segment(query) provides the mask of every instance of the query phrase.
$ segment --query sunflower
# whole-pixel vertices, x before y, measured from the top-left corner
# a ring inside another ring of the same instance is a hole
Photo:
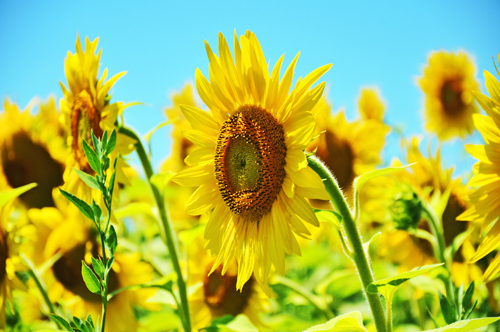
[[[238,272],[236,260],[232,259],[225,274],[222,276],[222,267],[219,266],[214,272],[208,275],[215,260],[204,249],[204,240],[202,236],[197,236],[189,245],[188,254],[189,274],[187,282],[189,287],[193,290],[189,298],[189,303],[191,310],[194,331],[209,326],[213,319],[219,318],[228,315],[236,316],[240,314],[246,315],[255,327],[263,328],[264,324],[258,314],[270,311],[270,302],[257,283],[252,276],[240,291],[236,291],[237,270]]]
[[[331,114],[331,106],[324,97],[315,107],[314,112],[317,112],[318,124],[315,132],[320,136],[309,145],[308,150],[312,151],[316,149],[316,153],[332,171],[338,182],[350,201],[352,201],[352,184],[355,178],[364,173],[372,170],[381,163],[381,152],[385,142],[385,138],[389,131],[389,127],[383,123],[383,118],[385,107],[376,90],[368,88],[363,88],[359,100],[359,112],[362,117],[350,123],[346,118],[343,110],[334,115]],[[316,201],[312,203],[318,207],[327,208],[329,203]]]
[[[500,157],[498,153],[500,146],[500,83],[492,74],[485,70],[484,73],[486,85],[490,98],[476,91],[473,92],[475,97],[487,115],[474,115],[473,119],[476,127],[481,133],[486,145],[466,145],[466,150],[475,158],[479,160],[473,167],[474,176],[468,181],[468,186],[474,189],[468,196],[472,206],[459,216],[459,220],[467,220],[480,225],[482,230],[487,230],[487,234],[482,240],[476,252],[469,262],[476,262],[500,246],[500,223],[497,218],[500,213],[500,205],[498,198],[500,191]],[[493,279],[500,271],[500,254],[499,252],[491,262],[483,277],[485,282]]]
[[[39,186],[21,195],[20,199],[27,208],[53,206],[52,189],[63,184],[63,177],[66,148],[62,129],[57,119],[59,115],[55,105],[55,100],[52,96],[47,102],[41,103],[35,98],[22,112],[18,106],[6,98],[3,105],[4,112],[0,114],[0,163],[0,183],[5,186],[16,188],[34,182]],[[34,105],[39,105],[39,111],[37,115],[32,115],[32,109]]]
[[[427,131],[436,133],[440,140],[447,140],[453,137],[459,136],[462,138],[471,133],[474,128],[472,117],[473,114],[478,112],[478,108],[474,102],[472,94],[472,90],[479,90],[479,85],[476,79],[476,68],[473,61],[466,52],[451,53],[443,51],[431,53],[428,60],[428,64],[423,71],[423,76],[416,81],[426,96],[424,105]]]
[[[105,131],[111,131],[116,128],[117,120],[125,108],[131,105],[120,102],[110,103],[110,97],[109,92],[118,79],[123,76],[126,72],[119,73],[107,80],[107,68],[99,79],[98,77],[99,62],[101,51],[96,54],[98,37],[91,43],[87,36],[85,43],[85,52],[82,48],[79,37],[77,35],[76,48],[76,54],[68,52],[65,62],[65,71],[68,84],[68,89],[60,82],[64,97],[60,101],[60,106],[62,113],[61,120],[68,133],[68,148],[70,152],[66,160],[66,169],[64,173],[65,190],[70,192],[87,201],[91,198],[91,189],[82,182],[73,168],[78,169],[92,175],[95,175],[86,158],[83,148],[83,140],[86,140],[92,147],[91,131],[100,139]],[[116,158],[118,152],[122,156],[133,151],[134,140],[125,135],[118,133],[115,150],[113,152],[112,159]],[[116,179],[119,183],[128,184],[128,180],[124,170],[128,166],[120,156],[117,165]],[[114,171],[110,169],[110,174]]]
[[[12,289],[19,289],[26,290],[25,286],[21,282],[16,275],[16,271],[23,270],[21,261],[18,255],[20,252],[24,252],[24,244],[20,241],[25,235],[29,235],[27,231],[30,230],[26,227],[26,221],[23,214],[18,214],[14,217],[12,206],[14,198],[20,194],[19,191],[16,196],[11,195],[13,190],[0,185],[0,328],[2,332],[6,322],[6,301],[8,301],[13,309],[13,302]],[[26,187],[24,192],[30,187]]]
[[[193,129],[183,131],[186,137],[200,147],[186,158],[186,163],[190,166],[173,177],[174,181],[187,187],[198,187],[186,204],[186,212],[193,214],[201,214],[213,210],[205,230],[206,246],[217,258],[210,272],[216,271],[223,262],[221,275],[225,275],[234,256],[238,265],[236,289],[241,289],[254,273],[255,279],[267,294],[271,294],[267,281],[272,264],[281,275],[285,273],[285,254],[300,254],[300,248],[294,235],[305,233],[304,221],[318,226],[318,221],[304,197],[322,199],[329,197],[319,176],[309,168],[303,151],[309,144],[314,135],[315,118],[311,111],[320,98],[325,86],[324,82],[311,89],[310,88],[332,65],[326,65],[299,79],[294,88],[289,92],[298,55],[294,59],[280,81],[280,72],[283,56],[278,60],[270,76],[263,52],[255,35],[248,31],[239,39],[234,35],[234,60],[224,36],[219,33],[219,58],[214,54],[206,41],[211,83],[201,74],[200,69],[196,69],[196,84],[199,95],[210,110],[211,114],[191,106],[181,106],[182,111]]]
[[[429,150],[429,157],[425,157],[420,151],[418,138],[413,138],[410,142],[405,142],[406,152],[406,164],[413,164],[410,169],[396,173],[391,177],[385,178],[385,186],[382,190],[385,194],[381,194],[385,201],[385,210],[389,212],[396,198],[408,197],[407,193],[414,194],[437,210],[439,198],[449,191],[449,196],[443,209],[441,219],[445,244],[447,246],[451,245],[456,236],[466,231],[469,224],[458,220],[458,216],[468,208],[469,204],[463,199],[466,189],[460,177],[453,179],[453,168],[445,169],[441,164],[440,148],[433,157]],[[380,252],[383,256],[387,255],[401,266],[402,270],[407,270],[424,265],[431,264],[436,262],[434,250],[430,242],[423,238],[417,237],[415,233],[392,229],[384,234]],[[452,267],[458,271],[464,271],[464,262],[470,251],[468,246],[464,246],[453,258]],[[424,231],[431,232],[428,222],[417,216],[416,227]],[[477,267],[469,270],[470,274],[454,280],[459,285],[463,279],[469,276],[474,280],[481,270]],[[395,161],[392,166],[402,166],[401,162]]]
[[[87,288],[81,275],[82,259],[91,267],[91,257],[96,257],[102,253],[100,244],[97,240],[97,232],[91,222],[83,217],[79,210],[70,203],[55,190],[54,197],[57,208],[30,209],[27,216],[37,229],[38,238],[33,242],[30,257],[37,266],[47,268],[42,271],[48,290],[49,298],[54,302],[58,302],[74,316],[85,318],[89,312],[95,321],[102,314],[101,309],[102,304],[100,295],[91,293]],[[137,331],[138,323],[134,317],[133,306],[150,307],[146,302],[152,291],[147,289],[136,291],[124,291],[119,293],[108,302],[106,324],[106,328],[115,331]],[[141,284],[151,281],[154,277],[152,267],[148,264],[141,261],[139,253],[128,253],[116,252],[112,270],[108,276],[108,287],[110,293],[120,288]]]
[[[181,111],[180,105],[186,105],[196,107],[200,106],[195,100],[192,84],[188,83],[182,89],[179,93],[174,93],[171,97],[173,105],[171,107],[165,108],[165,112],[168,119],[173,124],[172,133],[172,151],[171,155],[161,166],[162,172],[177,172],[184,168],[184,159],[198,147],[185,137],[182,133],[183,130],[190,129],[191,126]],[[193,193],[193,188],[184,187],[170,181],[165,192],[165,198],[167,201],[172,218],[176,223],[176,228],[188,228],[199,222],[199,218],[191,216],[184,211],[183,204]]]

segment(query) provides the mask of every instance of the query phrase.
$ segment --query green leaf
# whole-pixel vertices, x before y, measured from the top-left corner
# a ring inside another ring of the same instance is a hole
[[[463,299],[463,294],[464,296],[463,289],[463,283],[462,283],[458,291],[458,295],[456,297],[457,300],[455,301],[457,302],[455,305],[457,316],[457,320],[461,320],[461,317],[463,309],[462,303]]]
[[[85,325],[82,320],[75,316],[73,316],[73,319],[74,323],[81,331],[86,332],[90,332],[85,326]]]
[[[436,329],[424,331],[425,332],[448,332],[446,331],[455,332],[466,332],[475,330],[493,323],[499,320],[500,317],[486,317],[488,318],[483,318],[467,320],[460,321],[452,324]]]
[[[69,331],[73,332],[73,330],[68,322],[63,318],[55,314],[51,313],[49,315],[61,326],[65,328],[68,332]]]
[[[94,322],[93,322],[91,314],[89,313],[86,319],[87,323],[89,323],[92,328],[93,331],[95,328]]]
[[[104,155],[106,155],[109,153],[106,153],[108,145],[108,132],[109,131],[105,130],[103,136],[101,140],[101,150],[105,152]]]
[[[110,270],[112,266],[113,262],[114,263],[115,258],[113,255],[107,262],[107,269]]]
[[[313,208],[313,210],[319,222],[328,222],[332,223],[338,228],[340,228],[340,224],[342,220],[342,216],[338,213],[334,211]]]
[[[108,143],[107,142],[106,153],[104,154],[108,155],[113,152],[114,148],[115,150],[117,135],[116,130],[114,129],[110,136]]]
[[[434,324],[434,325],[437,329],[439,326],[436,321],[436,320],[431,312],[427,306],[426,308],[428,313],[431,319]]]
[[[92,266],[99,279],[102,279],[104,271],[104,267],[102,262],[98,260],[97,260],[93,257],[91,257],[92,262]]]
[[[199,331],[204,330],[208,332],[218,332],[219,330],[219,326],[222,326],[231,322],[236,317],[234,317],[230,315],[226,315],[224,316],[219,318],[213,319],[209,327],[198,329],[201,330]]]
[[[100,224],[100,220],[102,213],[102,211],[99,205],[93,200],[92,204],[92,208],[94,216],[94,219],[98,225]]]
[[[453,323],[457,321],[457,315],[456,310],[453,304],[451,304],[447,298],[442,294],[438,290],[438,294],[440,303],[441,310],[444,318],[447,324],[449,324]]]
[[[99,281],[97,277],[93,271],[87,266],[83,260],[82,261],[82,276],[85,283],[87,287],[91,292],[96,294],[100,293],[101,289],[101,286]]]
[[[304,331],[305,332],[342,332],[346,331],[353,332],[368,332],[368,330],[364,327],[361,313],[359,311],[356,311],[341,315],[325,323],[314,326]]]
[[[473,281],[469,286],[465,293],[464,297],[463,298],[462,305],[465,311],[466,311],[470,308],[472,303],[472,299],[475,287],[475,282]]]
[[[115,229],[113,225],[111,225],[105,241],[107,247],[110,251],[113,256],[115,252],[117,247],[117,235]]]
[[[445,263],[439,263],[441,264],[436,264],[419,267],[395,276],[379,280],[372,283],[367,287],[367,292],[375,294],[379,293],[383,294],[386,299],[391,298],[398,286],[410,279],[425,273],[429,271],[441,266]]]
[[[16,271],[15,273],[19,280],[21,280],[22,283],[26,285],[26,284],[31,277],[30,273],[27,271]]]
[[[117,156],[114,163],[114,167],[112,175],[110,179],[108,192],[110,199],[113,195],[114,187],[115,183],[116,169],[117,163],[119,156]]]
[[[96,153],[99,158],[101,155],[101,144],[100,140],[96,137],[93,130],[91,130],[91,132],[92,142]]]
[[[465,319],[468,319],[471,313],[472,313],[476,306],[478,302],[478,300],[476,300],[474,304],[467,310],[464,316]]]
[[[37,184],[36,183],[32,183],[17,188],[5,191],[0,192],[0,207],[4,206],[5,205],[16,198],[17,197],[31,189],[37,186]]]
[[[61,189],[58,190],[71,202],[88,218],[93,221],[94,221],[94,214],[92,209],[89,204],[68,192],[65,191]]]
[[[86,183],[89,187],[100,190],[100,189],[99,185],[94,177],[86,173],[75,168],[73,168],[74,170],[78,175],[82,181]]]
[[[84,140],[83,143],[83,148],[89,164],[94,171],[99,174],[101,173],[101,169],[100,160],[95,151],[90,147],[88,143]]]
[[[257,328],[252,324],[246,315],[240,314],[228,323],[224,325],[218,325],[219,331],[224,332],[259,332]]]

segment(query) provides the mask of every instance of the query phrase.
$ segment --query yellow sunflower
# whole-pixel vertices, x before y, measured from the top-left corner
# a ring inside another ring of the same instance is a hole
[[[431,132],[436,133],[440,140],[446,140],[458,136],[462,138],[471,133],[474,128],[472,117],[473,114],[479,111],[473,99],[472,90],[479,90],[479,85],[476,79],[476,68],[473,61],[466,52],[460,51],[456,53],[441,51],[431,53],[428,60],[428,64],[423,71],[423,76],[416,81],[426,96],[424,105],[425,113],[426,129]]]
[[[3,105],[4,112],[0,114],[0,160],[0,185],[16,188],[33,182],[38,183],[37,187],[21,195],[20,199],[27,208],[53,206],[52,189],[63,184],[63,177],[66,147],[63,132],[58,120],[59,113],[56,109],[54,98],[49,98],[47,102],[41,103],[35,98],[22,112],[18,106],[6,98]],[[35,115],[31,114],[34,105],[39,105],[39,112]]]
[[[73,316],[86,317],[90,312],[95,322],[102,313],[102,303],[100,295],[91,293],[87,288],[81,275],[82,259],[91,267],[91,258],[102,254],[100,243],[97,239],[97,231],[90,221],[84,218],[80,211],[57,192],[53,192],[57,208],[30,209],[27,216],[37,229],[37,238],[33,243],[30,257],[37,266],[49,266],[46,270],[42,271],[48,290],[49,297],[53,303],[57,302]],[[134,317],[133,306],[152,307],[146,302],[152,291],[146,289],[135,291],[124,291],[115,296],[108,302],[106,324],[106,329],[114,331],[137,331],[138,323]],[[154,278],[152,266],[141,261],[139,253],[126,253],[116,252],[112,270],[108,277],[109,292],[125,287],[150,282]],[[48,265],[50,260],[55,260]]]
[[[482,230],[487,231],[470,262],[476,262],[500,246],[500,223],[498,219],[500,212],[500,204],[498,198],[500,191],[500,157],[499,153],[500,143],[500,83],[492,74],[485,70],[484,73],[486,85],[490,98],[474,90],[474,96],[487,114],[483,115],[478,114],[473,117],[475,126],[481,133],[486,145],[466,145],[466,150],[475,158],[479,160],[473,167],[474,175],[467,184],[474,190],[468,196],[472,205],[469,209],[459,216],[459,220],[467,220],[480,225]],[[500,251],[491,262],[483,277],[485,282],[494,278],[500,271]]]
[[[410,194],[414,193],[428,204],[434,204],[433,208],[437,209],[438,198],[449,191],[449,196],[443,211],[441,219],[446,247],[451,245],[456,236],[467,230],[468,224],[456,218],[470,205],[463,199],[466,189],[460,177],[453,179],[452,174],[453,168],[445,169],[441,163],[440,148],[433,157],[429,150],[429,157],[425,157],[419,150],[419,141],[416,137],[410,141],[405,143],[406,147],[406,164],[413,164],[410,169],[396,173],[390,177],[386,177],[380,194],[385,202],[381,208],[389,212],[395,199],[403,197],[405,192]],[[381,255],[388,256],[402,267],[402,271],[436,262],[434,251],[430,242],[423,238],[417,237],[415,233],[392,229],[384,233],[380,248]],[[468,275],[462,275],[453,272],[453,270],[465,271],[464,265],[465,259],[470,255],[469,245],[465,244],[453,259],[452,266],[452,276],[456,275],[455,281],[458,285],[465,280],[475,279],[481,272],[478,267],[471,268]],[[431,232],[428,222],[422,219],[417,224],[419,229]],[[395,161],[392,166],[402,166],[401,162]]]
[[[238,265],[236,289],[241,289],[254,273],[255,278],[267,295],[271,294],[267,281],[272,264],[281,275],[285,273],[285,254],[300,254],[300,249],[294,234],[302,235],[305,229],[303,221],[318,226],[318,220],[304,197],[322,199],[329,197],[319,176],[308,167],[304,150],[313,138],[315,127],[315,118],[311,111],[320,98],[325,86],[324,82],[311,89],[312,85],[332,66],[326,65],[299,79],[294,88],[290,91],[297,55],[280,80],[281,56],[270,75],[265,57],[256,36],[248,31],[239,39],[234,35],[234,60],[224,36],[219,33],[219,57],[214,54],[206,41],[211,83],[202,75],[200,69],[196,69],[196,84],[199,95],[210,110],[211,114],[191,106],[180,107],[193,129],[183,131],[186,137],[200,147],[185,158],[189,167],[176,175],[173,180],[182,185],[198,188],[186,204],[186,212],[193,214],[201,214],[213,210],[205,230],[206,246],[217,258],[210,272],[216,271],[223,262],[222,275],[226,273],[234,256]]]
[[[102,76],[98,78],[99,63],[101,51],[96,54],[98,37],[91,43],[87,36],[85,43],[85,52],[82,48],[79,37],[77,35],[76,48],[76,54],[68,52],[65,62],[65,71],[68,84],[68,89],[60,82],[64,97],[60,101],[60,106],[62,113],[61,120],[68,133],[68,148],[70,152],[66,160],[66,169],[64,173],[65,190],[87,201],[91,198],[91,189],[82,182],[73,168],[95,175],[87,161],[83,148],[83,140],[86,140],[92,147],[91,131],[100,139],[106,129],[110,133],[116,126],[117,120],[125,108],[131,105],[120,102],[110,103],[110,97],[109,92],[118,79],[127,73],[122,72],[107,80],[107,68],[103,72]],[[118,153],[122,156],[132,152],[134,140],[125,135],[118,133],[116,147],[111,158],[114,159]],[[119,183],[128,184],[128,180],[123,168],[128,167],[123,158],[118,159],[116,179]],[[110,169],[110,174],[114,171]]]
[[[262,328],[265,326],[258,314],[270,311],[270,303],[267,297],[258,285],[254,277],[250,278],[241,291],[236,290],[237,272],[238,272],[236,260],[232,260],[229,267],[224,275],[222,275],[222,267],[219,266],[214,272],[208,275],[215,260],[208,254],[204,248],[204,241],[202,236],[198,236],[189,244],[188,259],[189,268],[188,285],[193,291],[189,298],[193,325],[193,331],[209,326],[212,320],[227,315],[236,316],[240,314],[246,315],[255,327]]]
[[[317,104],[314,111],[317,112],[318,124],[315,132],[320,136],[309,145],[308,150],[316,149],[316,153],[326,164],[334,174],[340,186],[347,196],[349,201],[352,201],[352,184],[355,178],[364,173],[372,170],[381,163],[381,152],[385,143],[385,138],[389,131],[389,127],[383,123],[384,105],[375,89],[366,88],[361,91],[359,102],[359,112],[363,117],[350,123],[346,118],[343,110],[334,115],[331,114],[332,107],[324,97]],[[313,202],[317,207],[326,208],[330,203]]]
[[[22,270],[22,265],[19,257],[19,253],[24,251],[24,246],[20,240],[29,229],[25,227],[26,223],[23,217],[25,215],[19,215],[15,218],[11,218],[13,200],[23,192],[25,192],[32,186],[26,186],[24,190],[15,193],[13,189],[8,189],[0,185],[0,329],[2,332],[6,322],[6,301],[9,301],[12,309],[13,303],[12,289],[21,289],[26,290],[25,286],[21,282],[16,275],[16,271]]]

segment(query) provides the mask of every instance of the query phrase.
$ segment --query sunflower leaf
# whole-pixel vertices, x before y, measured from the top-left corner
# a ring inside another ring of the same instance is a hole
[[[74,332],[73,331],[73,329],[72,329],[70,324],[63,318],[55,314],[51,313],[50,312],[50,317],[58,324],[63,327],[68,331]]]
[[[93,199],[92,204],[92,209],[94,214],[94,218],[95,222],[99,225],[100,224],[100,220],[102,213],[102,211],[99,205]]]
[[[488,325],[498,321],[500,317],[486,317],[484,318],[473,319],[467,320],[459,321],[449,325],[436,329],[424,331],[425,332],[448,332],[446,331],[455,332],[463,332],[474,331],[480,328]]]
[[[338,229],[340,226],[340,224],[342,220],[342,216],[338,213],[334,211],[329,210],[319,209],[313,208],[313,210],[319,222],[328,222],[333,223]]]
[[[357,311],[352,312],[338,316],[325,323],[313,326],[303,332],[318,332],[323,331],[325,332],[346,331],[367,332],[367,329],[364,327],[361,313]]]
[[[75,168],[73,168],[76,172],[82,181],[86,183],[89,187],[100,190],[99,184],[98,184],[96,179],[90,175],[82,171],[78,170]]]
[[[108,155],[114,151],[116,145],[117,135],[116,130],[114,129],[109,138],[105,152],[106,155]]]
[[[101,150],[101,144],[100,140],[96,137],[93,130],[91,130],[91,134],[93,146],[96,153],[98,157],[100,156],[102,151]]]
[[[84,201],[73,195],[72,194],[61,189],[58,190],[71,202],[88,218],[93,221],[94,221],[94,214],[92,209],[91,206]]]
[[[442,313],[445,320],[447,324],[451,324],[457,321],[457,315],[455,307],[449,301],[445,296],[438,291],[439,300]]]
[[[111,225],[108,233],[106,237],[105,243],[107,247],[110,251],[113,256],[115,252],[117,245],[117,235],[115,229],[113,225]]]
[[[103,275],[104,269],[103,263],[101,261],[97,260],[93,257],[91,257],[92,262],[92,266],[95,272],[100,279],[102,279]]]
[[[472,306],[467,310],[464,316],[465,319],[469,319],[468,318],[475,308],[478,302],[478,300],[476,300]]]
[[[82,276],[85,283],[87,287],[91,292],[96,294],[100,293],[101,289],[101,286],[99,281],[97,277],[93,271],[87,266],[83,260],[82,261]]]
[[[474,291],[475,287],[475,283],[476,282],[472,281],[465,293],[462,301],[462,305],[466,313],[471,306],[472,302],[472,298]]]
[[[94,171],[99,174],[101,173],[101,167],[99,157],[89,144],[84,140],[83,143],[83,148],[89,164]]]

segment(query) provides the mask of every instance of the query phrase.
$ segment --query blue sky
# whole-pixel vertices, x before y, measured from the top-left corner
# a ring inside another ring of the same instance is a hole
[[[422,94],[415,82],[427,60],[428,54],[434,50],[467,50],[475,59],[481,88],[485,91],[482,70],[495,71],[491,57],[500,53],[498,34],[500,1],[387,1],[383,3],[358,1],[335,1],[321,2],[283,1],[279,2],[257,1],[240,4],[230,1],[170,2],[162,1],[143,3],[128,1],[84,2],[62,1],[22,1],[1,0],[0,8],[0,99],[8,96],[23,107],[36,95],[44,99],[51,94],[62,97],[59,81],[66,83],[63,64],[68,49],[73,52],[77,32],[81,37],[100,38],[99,46],[102,50],[101,71],[107,67],[110,75],[123,71],[129,72],[113,88],[113,101],[140,101],[147,105],[133,107],[125,111],[125,121],[143,134],[164,121],[163,108],[170,105],[169,95],[183,86],[185,82],[193,81],[197,66],[208,77],[208,62],[203,41],[207,40],[213,49],[217,49],[218,31],[231,40],[235,28],[239,36],[248,29],[255,32],[271,65],[284,53],[286,66],[300,50],[302,52],[295,70],[297,78],[324,64],[333,63],[332,69],[324,76],[328,89],[328,98],[336,110],[344,107],[350,119],[355,118],[356,102],[361,86],[377,86],[387,104],[386,120],[389,124],[402,126],[405,136],[423,135]],[[447,166],[457,164],[459,173],[470,170],[474,160],[463,151],[463,141],[457,140],[444,145],[443,152]],[[153,161],[156,166],[170,153],[169,128],[164,128],[153,136]],[[401,155],[397,134],[392,133],[383,154],[386,160]],[[479,134],[470,137],[467,142],[482,142]]]

